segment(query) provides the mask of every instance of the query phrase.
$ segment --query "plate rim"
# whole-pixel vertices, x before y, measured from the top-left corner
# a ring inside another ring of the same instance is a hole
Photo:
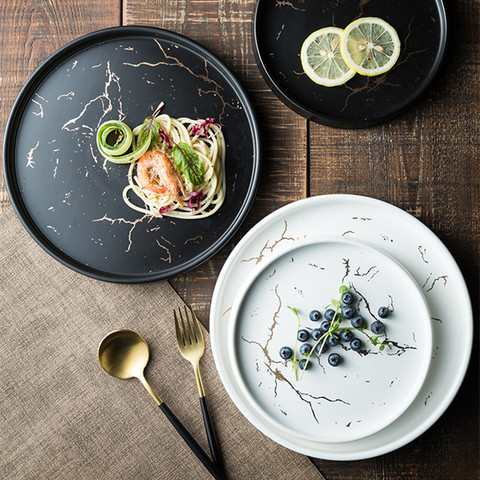
[[[202,264],[223,248],[238,230],[251,209],[258,189],[262,160],[262,147],[259,123],[253,105],[246,91],[230,68],[216,55],[199,43],[181,34],[168,30],[150,26],[131,25],[105,28],[88,33],[67,43],[48,56],[30,75],[20,90],[8,115],[3,140],[3,175],[8,195],[13,208],[25,229],[41,248],[59,262],[77,272],[98,280],[116,283],[147,283],[165,279],[188,271]],[[64,253],[42,233],[23,202],[15,180],[16,172],[15,163],[10,160],[15,151],[17,128],[29,99],[34,91],[42,82],[51,70],[77,52],[86,47],[126,36],[144,36],[159,37],[191,49],[215,67],[232,87],[242,104],[252,137],[252,172],[246,193],[245,199],[232,222],[219,238],[200,254],[176,267],[154,273],[120,274],[95,268],[84,264]]]
[[[368,205],[375,205],[381,208],[387,208],[396,213],[401,215],[418,228],[430,239],[439,246],[448,259],[457,278],[465,301],[465,307],[468,318],[467,324],[469,328],[464,338],[464,354],[461,365],[456,370],[455,381],[449,383],[435,409],[424,415],[422,422],[415,423],[408,431],[399,438],[397,434],[394,440],[382,443],[370,448],[352,452],[334,452],[321,450],[321,446],[313,448],[285,446],[305,455],[328,460],[345,461],[361,460],[387,454],[404,446],[416,439],[431,427],[445,412],[457,394],[464,380],[471,359],[473,342],[473,310],[469,292],[463,275],[455,259],[441,239],[428,227],[415,217],[404,210],[385,201],[366,196],[350,194],[325,194],[301,199],[290,203],[272,212],[261,220],[241,239],[225,262],[217,281],[212,298],[212,306],[210,312],[210,331],[212,351],[217,371],[225,388],[230,395],[230,386],[225,372],[222,367],[217,336],[216,323],[222,321],[221,317],[227,312],[216,311],[218,304],[221,299],[220,285],[228,274],[228,270],[235,261],[235,257],[249,241],[251,237],[261,230],[264,225],[279,218],[287,211],[295,208],[295,204],[305,205],[333,201],[363,202]],[[278,443],[284,445],[275,434],[264,433]]]
[[[381,116],[374,120],[367,121],[360,118],[355,118],[350,121],[342,120],[335,116],[323,114],[308,107],[299,102],[279,86],[271,72],[267,67],[266,62],[261,53],[259,34],[259,19],[261,6],[269,0],[258,0],[255,8],[252,31],[252,48],[257,66],[264,80],[272,91],[287,107],[308,120],[334,128],[355,129],[373,127],[393,120],[412,108],[424,95],[426,91],[437,75],[444,61],[447,46],[448,36],[448,20],[446,11],[443,0],[433,0],[438,8],[440,20],[440,37],[439,48],[432,67],[422,86],[409,102],[402,107],[387,115]]]
[[[427,377],[431,362],[433,338],[430,309],[426,298],[420,286],[411,273],[395,258],[383,249],[372,244],[368,241],[330,235],[324,235],[320,234],[304,239],[299,240],[285,249],[272,254],[262,263],[254,267],[239,288],[234,300],[229,317],[228,336],[227,340],[234,370],[233,374],[245,389],[247,393],[243,392],[255,406],[266,414],[267,420],[288,435],[292,435],[302,440],[325,443],[343,443],[360,440],[376,433],[392,424],[396,420],[408,409],[420,392]],[[424,330],[426,334],[426,347],[422,355],[421,375],[417,379],[412,393],[408,393],[409,402],[398,407],[399,412],[381,424],[380,428],[345,440],[329,440],[316,439],[297,433],[282,425],[267,411],[262,407],[249,390],[241,373],[238,363],[233,360],[238,354],[235,339],[235,334],[238,327],[238,318],[239,310],[249,290],[261,275],[265,274],[266,270],[271,269],[272,265],[283,257],[292,255],[297,250],[322,244],[335,242],[354,245],[373,251],[380,256],[384,257],[407,277],[421,300],[426,314]]]

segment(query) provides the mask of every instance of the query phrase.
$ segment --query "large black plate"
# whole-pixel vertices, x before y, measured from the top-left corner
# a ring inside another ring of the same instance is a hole
[[[4,145],[4,174],[11,201],[23,224],[36,241],[55,258],[76,271],[101,280],[128,283],[146,282],[170,277],[195,267],[218,251],[232,236],[248,213],[256,191],[260,158],[259,134],[254,113],[242,87],[224,64],[197,43],[169,31],[144,27],[121,27],[99,31],[76,40],[55,53],[34,73],[20,93],[8,120]],[[126,184],[127,166],[105,163],[96,148],[95,138],[98,125],[107,119],[118,119],[122,113],[126,114],[125,122],[133,127],[142,121],[161,101],[165,102],[164,112],[176,117],[187,116],[194,118],[214,117],[222,126],[227,145],[227,190],[225,202],[216,215],[196,221],[146,218],[124,205],[121,192]]]
[[[354,128],[373,126],[392,119],[412,106],[419,98],[433,79],[439,68],[445,51],[447,32],[446,14],[441,0],[292,0],[285,1],[272,0],[259,0],[256,8],[254,26],[254,51],[260,71],[273,92],[292,110],[313,121],[335,127]],[[299,54],[304,40],[311,33],[323,27],[332,26],[344,28],[354,19],[366,16],[379,17],[387,21],[397,30],[402,46],[402,51],[395,67],[384,75],[373,77],[356,75],[342,87],[323,87],[311,81],[303,72]]]

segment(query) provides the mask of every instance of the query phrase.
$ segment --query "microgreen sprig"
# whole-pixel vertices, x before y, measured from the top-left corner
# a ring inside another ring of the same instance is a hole
[[[298,334],[300,327],[300,317],[296,308],[288,306],[288,307],[295,315],[297,319],[297,326],[295,338],[295,344],[293,354],[293,358],[289,360],[292,364],[292,368],[294,372],[295,380],[298,380],[297,368],[298,360],[296,355],[297,351],[298,339]]]
[[[364,327],[360,329],[366,336],[368,340],[372,345],[377,346],[378,344],[379,351],[383,351],[387,346],[391,351],[393,342],[385,338],[383,340],[379,340],[381,335],[375,334],[369,330]],[[385,335],[384,332],[382,335]]]
[[[296,308],[292,307],[288,307],[295,315],[297,319],[297,324],[295,340],[295,346],[293,352],[293,356],[288,361],[292,363],[292,368],[294,372],[295,380],[302,379],[312,356],[317,350],[317,348],[320,344],[319,354],[323,353],[325,345],[329,337],[333,337],[338,338],[342,331],[355,330],[364,334],[372,345],[378,346],[379,351],[383,351],[387,346],[390,350],[395,343],[387,339],[385,333],[379,334],[375,334],[364,326],[358,328],[351,326],[341,325],[347,319],[343,317],[342,310],[342,296],[353,288],[351,284],[349,285],[340,285],[339,290],[340,297],[337,299],[332,299],[330,303],[325,308],[326,311],[330,306],[334,310],[334,314],[327,331],[322,334],[314,344],[311,350],[307,353],[303,354],[299,359],[297,354],[298,336],[301,324],[300,315]],[[297,367],[304,358],[306,360],[301,370],[300,379],[298,375]]]
[[[341,296],[350,290],[351,286],[342,285],[339,289],[340,296],[340,300],[334,299],[331,300],[331,304],[335,309],[335,314],[329,327],[328,331],[323,334],[315,343],[310,353],[304,356],[307,360],[304,366],[300,380],[302,379],[311,357],[317,346],[322,342],[320,350],[320,354],[322,352],[325,344],[329,336],[337,336],[334,332],[339,329],[340,325],[344,320],[344,319],[339,310],[341,306]]]

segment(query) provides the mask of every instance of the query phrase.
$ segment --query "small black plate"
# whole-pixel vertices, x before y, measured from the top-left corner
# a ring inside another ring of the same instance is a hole
[[[256,8],[254,26],[254,51],[259,68],[266,82],[276,95],[291,109],[310,120],[333,127],[350,128],[368,127],[393,119],[413,105],[432,81],[440,66],[445,50],[447,34],[447,20],[442,0],[403,0],[399,1],[371,0],[259,0]],[[403,48],[395,67],[386,74],[374,77],[366,77],[357,74],[344,85],[336,87],[324,87],[313,82],[303,71],[300,59],[301,46],[308,35],[321,28],[331,26],[344,28],[355,19],[368,16],[380,17],[392,25],[398,33]]]
[[[8,120],[4,145],[4,175],[11,201],[24,226],[36,241],[55,258],[76,271],[101,280],[126,283],[139,283],[167,278],[193,268],[213,255],[230,239],[247,215],[256,193],[260,164],[260,148],[258,128],[253,110],[244,90],[229,70],[211,53],[193,41],[172,32],[149,27],[119,27],[96,32],[71,42],[51,56],[35,72],[21,91]],[[222,127],[227,146],[227,190],[225,203],[214,216],[199,220],[178,220],[145,217],[126,206],[122,198],[122,191],[126,184],[128,166],[105,162],[96,147],[96,132],[100,122],[126,115],[124,121],[133,128],[144,120],[161,101],[166,102],[163,112],[175,117],[214,118]]]

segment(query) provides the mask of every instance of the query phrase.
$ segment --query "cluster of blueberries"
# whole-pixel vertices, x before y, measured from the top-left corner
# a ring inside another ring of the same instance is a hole
[[[324,311],[324,319],[318,328],[313,329],[310,333],[307,329],[299,329],[297,336],[298,340],[303,343],[300,347],[300,353],[304,358],[301,359],[298,365],[301,370],[310,368],[310,363],[307,361],[313,347],[307,342],[311,338],[315,343],[324,335],[330,332],[325,341],[319,342],[315,348],[315,353],[319,354],[324,353],[331,347],[338,345],[340,341],[345,342],[349,342],[350,348],[354,351],[362,350],[363,344],[362,340],[354,337],[351,329],[340,327],[340,333],[332,329],[332,322],[335,318],[336,312],[334,309],[330,308]],[[350,320],[351,326],[356,329],[360,329],[365,326],[365,322],[362,316],[358,315],[355,309],[352,305],[355,299],[354,295],[349,291],[344,293],[341,298],[342,302],[341,315],[345,320]],[[385,332],[385,328],[384,323],[380,320],[376,320],[371,324],[370,329],[373,334],[379,335]],[[328,363],[332,366],[336,367],[342,363],[342,357],[337,353],[331,353],[328,357]],[[292,350],[289,346],[285,346],[280,349],[280,357],[285,360],[289,360],[293,354]],[[383,306],[378,309],[378,317],[385,319],[390,313],[390,308]],[[318,310],[312,310],[309,315],[310,320],[314,322],[320,321],[322,316]]]

